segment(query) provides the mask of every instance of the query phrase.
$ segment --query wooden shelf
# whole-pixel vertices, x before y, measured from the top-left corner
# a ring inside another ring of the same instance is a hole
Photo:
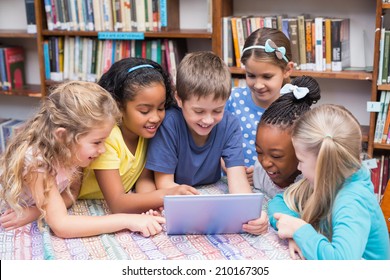
[[[41,87],[40,85],[26,85],[24,88],[20,89],[9,90],[7,91],[0,90],[0,94],[5,95],[23,96],[36,97],[42,98]]]
[[[211,39],[213,34],[205,29],[176,29],[178,30],[173,30],[157,32],[144,32],[145,38],[189,38],[200,39],[198,38]],[[75,31],[55,30],[51,31],[47,30],[43,30],[42,33],[45,36],[70,36],[93,37],[98,37],[98,31]],[[115,33],[121,33],[120,31]]]
[[[362,138],[362,142],[368,143],[369,135],[368,137],[369,133],[369,126],[367,125],[361,125]]]
[[[27,33],[27,31],[25,30],[12,30],[7,29],[3,30],[0,30],[0,38],[5,38],[9,39],[10,38],[31,38],[35,39],[37,38],[37,34]]]
[[[372,73],[363,71],[347,71],[335,72],[327,71],[325,72],[313,71],[293,70],[292,76],[300,76],[304,75],[311,76],[315,78],[335,79],[358,80],[363,80],[372,81]],[[241,75],[245,75],[245,70],[241,68],[235,67],[230,67],[230,71],[232,74]]]

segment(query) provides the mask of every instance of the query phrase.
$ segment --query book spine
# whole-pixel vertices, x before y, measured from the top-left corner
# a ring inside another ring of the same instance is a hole
[[[323,18],[321,17],[316,17],[314,22],[315,26],[315,70],[318,71],[322,71],[323,69]]]
[[[26,15],[27,23],[27,33],[37,33],[36,19],[35,14],[35,9],[34,0],[25,0]]]

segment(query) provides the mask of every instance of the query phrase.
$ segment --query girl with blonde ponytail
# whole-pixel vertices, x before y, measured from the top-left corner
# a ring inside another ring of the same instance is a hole
[[[389,259],[389,239],[386,224],[380,207],[374,195],[369,170],[361,164],[360,158],[362,137],[359,124],[352,114],[343,107],[335,105],[322,105],[307,112],[296,122],[292,134],[292,141],[298,161],[298,167],[304,178],[300,181],[292,185],[282,194],[277,195],[269,204],[269,213],[271,225],[278,230],[278,234],[282,238],[293,239],[298,248],[290,248],[293,256],[296,251],[305,259]]]

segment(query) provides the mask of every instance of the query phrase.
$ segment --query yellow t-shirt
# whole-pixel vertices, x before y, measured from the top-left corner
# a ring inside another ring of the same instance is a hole
[[[135,155],[130,152],[125,143],[121,132],[118,126],[115,126],[110,135],[105,142],[106,152],[98,157],[95,161],[93,161],[89,167],[84,169],[84,175],[81,189],[78,199],[102,199],[104,198],[95,176],[94,169],[118,169],[126,192],[130,191],[139,177],[144,168],[146,160],[147,142],[146,138],[139,137],[139,139]]]

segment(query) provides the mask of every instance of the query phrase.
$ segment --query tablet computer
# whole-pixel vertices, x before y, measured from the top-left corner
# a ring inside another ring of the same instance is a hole
[[[166,221],[166,231],[168,235],[197,234],[218,234],[239,233],[243,232],[241,226],[251,220],[259,218],[261,214],[263,199],[263,193],[250,193],[248,194],[230,194],[196,195],[169,195],[164,197],[164,209]]]

